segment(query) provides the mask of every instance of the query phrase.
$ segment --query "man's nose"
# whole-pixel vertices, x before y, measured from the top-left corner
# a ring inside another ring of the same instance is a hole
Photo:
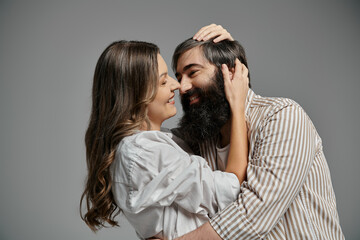
[[[191,80],[188,79],[183,77],[183,78],[180,83],[180,94],[184,94],[191,89],[192,89],[192,84]]]

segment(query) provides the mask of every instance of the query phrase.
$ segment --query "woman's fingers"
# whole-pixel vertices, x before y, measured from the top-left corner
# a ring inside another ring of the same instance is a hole
[[[242,65],[242,76],[247,78],[248,76],[248,71],[247,67],[243,64]]]
[[[204,33],[207,29],[216,27],[216,25],[215,24],[211,24],[206,26],[205,26],[200,29],[194,36],[193,39],[195,39],[199,41],[201,40],[199,39],[202,39]]]
[[[242,64],[243,65],[238,58],[237,60],[236,58],[235,63],[235,69],[233,79],[238,79],[242,76],[243,72],[243,68]]]
[[[213,42],[215,43],[220,42],[224,40],[228,40],[233,41],[233,39],[230,34],[231,33],[228,33],[225,29],[226,33],[222,34],[219,36],[215,38],[214,38]]]
[[[230,76],[228,66],[226,64],[222,64],[222,71],[224,82],[224,84],[228,85],[230,82]]]
[[[245,103],[247,94],[249,88],[248,85],[249,81],[248,76],[248,70],[245,65],[241,63],[237,58],[235,61],[235,67],[233,70],[233,75],[232,79],[230,79],[228,74],[225,74],[227,68],[223,67],[224,83],[225,90],[226,96],[231,108],[236,110],[237,109],[242,109],[245,107]]]
[[[247,67],[243,64],[241,64],[242,66],[242,79],[246,85],[247,86],[249,85],[249,81],[248,74],[249,72]]]
[[[228,101],[231,107],[233,107],[235,104],[236,106],[236,88],[233,83],[233,81],[230,77],[230,72],[227,65],[226,64],[222,64],[222,71],[224,82],[224,87],[226,98]]]
[[[214,42],[219,42],[226,39],[229,40],[233,41],[233,39],[230,34],[229,32],[220,25],[212,24],[205,26],[198,31],[194,36],[193,39],[200,41],[206,41],[210,39],[214,38]]]

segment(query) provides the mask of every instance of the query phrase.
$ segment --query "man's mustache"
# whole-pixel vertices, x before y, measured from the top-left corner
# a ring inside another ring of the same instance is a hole
[[[184,94],[181,95],[181,98],[185,100],[189,100],[192,95],[197,94],[201,94],[202,91],[200,90],[202,89],[196,88],[192,89],[191,89]]]
[[[194,88],[187,91],[187,92],[181,95],[181,101],[183,108],[187,109],[188,108],[190,107],[190,97],[194,95],[195,94],[197,94],[201,99],[201,97],[203,94],[203,90],[199,88]]]

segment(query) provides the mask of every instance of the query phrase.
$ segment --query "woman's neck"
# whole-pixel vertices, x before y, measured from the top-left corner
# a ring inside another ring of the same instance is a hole
[[[161,124],[156,124],[150,121],[149,124],[150,122],[150,128],[148,128],[148,125],[145,120],[142,124],[141,128],[139,129],[142,131],[160,131],[161,127]]]

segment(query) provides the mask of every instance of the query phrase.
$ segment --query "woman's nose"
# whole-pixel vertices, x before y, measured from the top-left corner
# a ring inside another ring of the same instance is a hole
[[[172,80],[171,89],[173,91],[178,90],[180,87],[180,83],[176,80],[172,78],[170,79]]]

